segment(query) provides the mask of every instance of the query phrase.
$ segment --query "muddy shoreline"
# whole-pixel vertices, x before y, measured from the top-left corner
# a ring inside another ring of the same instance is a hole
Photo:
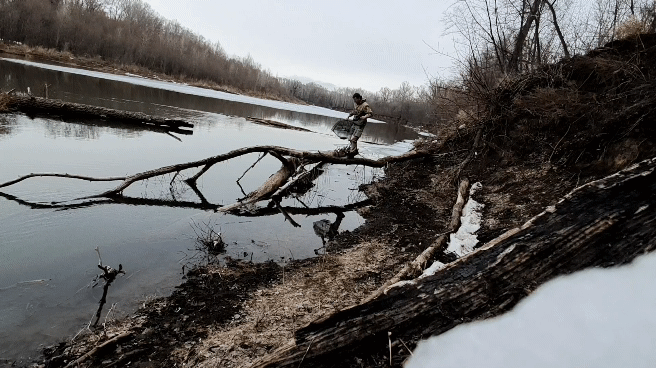
[[[296,330],[319,318],[359,303],[394,275],[407,262],[413,259],[447,227],[456,189],[446,173],[438,171],[439,162],[429,157],[391,165],[384,180],[362,187],[374,204],[359,211],[368,221],[358,229],[341,233],[327,245],[327,253],[312,259],[293,261],[283,266],[274,263],[254,264],[238,261],[229,261],[223,265],[205,265],[189,271],[185,282],[178,286],[171,296],[151,300],[131,316],[83,332],[78,337],[47,348],[38,364],[45,367],[64,367],[112,339],[123,337],[118,350],[115,346],[93,353],[81,366],[98,367],[127,365],[136,367],[177,366],[207,366],[244,367],[290,341]],[[538,212],[543,208],[537,202],[530,212],[498,217],[497,223],[478,233],[481,238],[493,238],[496,232],[509,228],[522,221],[523,216]],[[346,356],[342,366],[360,366],[358,362],[367,362],[365,366],[385,366],[385,352],[373,347],[358,354]],[[409,350],[399,345],[395,361],[399,366],[409,355]],[[565,186],[542,199],[545,206],[570,187]],[[491,203],[497,194],[489,187],[478,201]],[[420,336],[413,341],[404,341],[411,350]]]

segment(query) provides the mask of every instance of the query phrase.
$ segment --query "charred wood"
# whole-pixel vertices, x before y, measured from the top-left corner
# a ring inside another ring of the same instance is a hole
[[[335,313],[312,323],[296,332],[295,341],[257,362],[255,367],[278,367],[297,366],[302,359],[307,366],[333,366],[343,353],[367,346],[386,347],[388,331],[397,337],[438,335],[462,323],[496,316],[510,309],[540,285],[555,277],[591,267],[609,267],[630,262],[638,256],[656,249],[656,157],[642,162],[624,171],[577,188],[560,201],[526,223],[520,229],[515,229],[440,270],[434,275],[390,289],[387,294],[373,300]]]

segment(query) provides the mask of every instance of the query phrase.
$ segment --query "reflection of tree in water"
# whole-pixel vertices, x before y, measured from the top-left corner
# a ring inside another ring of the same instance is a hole
[[[8,136],[12,135],[16,127],[16,123],[14,118],[10,116],[0,115],[0,139],[4,136]]]
[[[124,138],[133,138],[142,135],[143,129],[137,129],[133,127],[117,125],[113,123],[110,125],[101,121],[95,122],[63,122],[49,119],[45,119],[45,129],[49,136],[54,137],[63,137],[90,140],[99,139],[102,132],[112,128],[112,134]]]
[[[306,113],[259,105],[256,100],[234,101],[222,100],[221,95],[211,96],[202,96],[107,79],[101,79],[91,76],[74,74],[6,61],[0,61],[0,72],[5,78],[4,89],[14,89],[25,92],[29,86],[35,95],[40,97],[45,96],[43,86],[49,84],[49,97],[70,102],[87,104],[121,110],[143,112],[147,114],[184,118],[193,118],[199,127],[213,124],[215,119],[195,119],[201,111],[231,116],[270,119],[293,125],[297,125],[313,130],[328,132],[335,122],[337,118],[310,113]],[[367,142],[388,144],[407,139],[416,139],[417,133],[399,124],[372,124],[367,125],[362,140]]]
[[[335,221],[331,222],[327,219],[318,220],[313,223],[313,229],[316,235],[320,237],[324,246],[326,245],[326,238],[329,241],[333,240],[336,235],[338,234],[338,230],[341,223],[345,216],[342,212],[336,212],[337,217]]]

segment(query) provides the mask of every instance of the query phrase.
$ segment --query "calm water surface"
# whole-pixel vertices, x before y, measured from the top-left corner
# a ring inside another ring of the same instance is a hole
[[[104,204],[71,209],[35,208],[35,204],[49,204],[54,201],[68,201],[114,187],[118,182],[96,183],[58,178],[35,178],[0,190],[0,362],[37,356],[40,344],[49,344],[74,335],[88,324],[95,312],[102,293],[102,287],[91,288],[91,281],[98,273],[95,247],[99,247],[105,264],[124,267],[126,274],[113,283],[107,297],[117,317],[132,312],[149,297],[166,295],[181,282],[183,267],[198,262],[193,224],[211,224],[221,231],[228,246],[226,255],[260,262],[270,260],[281,262],[314,256],[322,241],[312,230],[313,222],[323,219],[334,221],[337,214],[328,212],[316,215],[292,215],[302,227],[296,229],[278,213],[255,217],[226,215],[187,206],[177,207],[155,205],[153,201],[133,204]],[[193,135],[180,137],[181,141],[161,133],[109,125],[105,122],[70,122],[14,115],[0,117],[0,183],[33,172],[51,172],[95,176],[123,176],[172,164],[201,159],[246,146],[271,144],[302,150],[331,150],[346,144],[329,132],[333,122],[346,114],[322,108],[262,100],[130,76],[120,76],[0,58],[0,90],[26,91],[29,86],[33,94],[43,96],[45,83],[51,98],[186,119],[196,124]],[[381,173],[371,168],[330,166],[317,181],[317,187],[298,199],[312,208],[347,205],[365,199],[356,188]],[[198,181],[200,190],[210,203],[231,204],[244,195],[235,181],[259,156],[253,154],[216,165]],[[373,123],[368,125],[360,145],[362,156],[373,158],[403,153],[409,149],[414,132],[391,125]],[[183,184],[169,185],[172,175],[130,187],[124,194],[135,198],[200,203],[197,195]],[[266,157],[239,181],[246,192],[254,190],[281,166],[276,159]],[[249,123],[247,116],[272,119],[312,130],[307,132],[276,129]],[[355,212],[347,212],[339,231],[352,230],[364,222]],[[283,201],[284,206],[304,207],[297,199]],[[194,170],[181,174],[190,177]]]

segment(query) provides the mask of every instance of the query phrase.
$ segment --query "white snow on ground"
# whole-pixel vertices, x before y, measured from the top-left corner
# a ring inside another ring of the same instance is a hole
[[[463,209],[461,219],[461,225],[456,233],[450,234],[450,238],[447,251],[455,253],[460,257],[472,252],[478,242],[477,235],[474,233],[479,230],[482,218],[481,211],[484,205],[475,201],[472,197],[474,193],[482,188],[482,184],[478,182],[471,186],[469,193],[469,198]],[[418,278],[432,276],[446,265],[436,260],[432,265],[425,270]]]
[[[541,286],[531,295],[518,304],[511,312],[496,318],[459,326],[443,334],[421,342],[404,368],[472,367],[527,368],[557,367],[562,368],[612,368],[621,367],[644,368],[656,366],[656,286],[656,252],[638,258],[631,265],[608,269],[591,269],[555,279]]]
[[[436,272],[443,268],[446,264],[443,263],[439,261],[434,261],[432,265],[424,270],[422,274],[418,277],[419,279],[434,275]]]
[[[478,242],[475,232],[479,230],[481,223],[481,211],[484,205],[475,201],[472,197],[474,193],[482,187],[482,183],[478,182],[471,186],[469,194],[469,199],[463,208],[463,212],[461,218],[461,226],[455,234],[451,234],[447,251],[454,253],[461,257],[473,251],[474,247]]]

